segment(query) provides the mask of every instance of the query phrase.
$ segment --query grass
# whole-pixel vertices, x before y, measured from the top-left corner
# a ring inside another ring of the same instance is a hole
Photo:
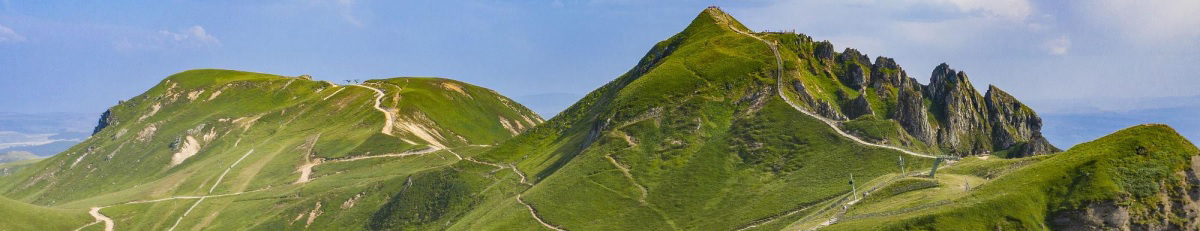
[[[0,219],[0,230],[67,230],[79,227],[92,221],[91,216],[87,214],[88,210],[84,209],[65,209],[51,208],[33,205],[17,201],[2,197],[0,197],[0,214],[4,214]]]
[[[302,211],[311,211],[321,202],[324,214],[314,218],[313,227],[338,227],[349,224],[361,227],[399,189],[388,185],[403,181],[410,174],[447,168],[458,161],[455,156],[445,151],[404,158],[378,158],[352,162],[328,163],[314,168],[313,180],[304,184],[293,184],[298,178],[297,168],[309,158],[335,158],[393,153],[425,148],[429,145],[409,136],[407,130],[397,129],[397,136],[380,135],[384,115],[373,107],[376,92],[364,88],[332,85],[303,79],[257,73],[210,69],[186,71],[173,75],[145,93],[112,108],[112,116],[118,122],[64,153],[40,162],[0,183],[0,193],[25,203],[75,209],[104,205],[117,205],[103,210],[117,220],[121,229],[168,229],[197,199],[173,200],[146,204],[118,205],[124,202],[182,196],[198,196],[264,190],[244,195],[208,198],[180,222],[179,228],[243,229],[248,227],[264,229],[305,226],[308,220],[287,223]],[[436,130],[450,147],[493,144],[514,135],[498,121],[504,116],[521,127],[530,127],[541,121],[533,112],[490,90],[463,83],[431,78],[413,79],[368,80],[371,85],[410,82],[402,91],[386,88],[386,107],[396,109],[400,118],[426,118],[422,125]],[[486,186],[515,184],[510,175],[503,178],[470,177],[472,193],[487,192],[510,195],[511,186]],[[174,167],[170,164],[172,155],[179,152],[177,141],[189,137],[199,141],[200,151]],[[360,194],[364,194],[354,208],[344,209],[340,205]],[[475,155],[487,148],[473,147],[458,150],[465,155]],[[441,83],[451,83],[470,95],[465,96]],[[440,96],[454,101],[432,101]],[[456,123],[452,126],[438,126],[444,123]],[[415,144],[400,140],[406,137]]]
[[[595,91],[545,124],[500,145],[479,157],[486,160],[515,163],[538,183],[524,194],[524,199],[535,206],[547,221],[571,229],[594,230],[663,229],[733,229],[749,222],[800,207],[821,203],[850,191],[844,186],[850,172],[863,179],[872,179],[898,170],[895,161],[900,152],[861,146],[839,136],[825,124],[794,110],[774,94],[774,57],[764,43],[728,30],[707,12],[702,14],[683,32],[658,45],[630,72]],[[482,217],[469,217],[459,222],[493,221],[498,212]],[[605,157],[610,156],[629,170],[632,177],[627,177]],[[912,166],[929,166],[929,161],[912,160]],[[639,185],[647,189],[648,195],[642,204]],[[622,134],[628,134],[634,144],[627,142]],[[798,61],[793,58],[785,61],[793,65]]]

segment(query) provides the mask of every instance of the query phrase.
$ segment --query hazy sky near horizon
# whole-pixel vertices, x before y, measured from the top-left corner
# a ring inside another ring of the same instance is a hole
[[[286,75],[310,74],[322,80],[367,79],[401,76],[438,76],[456,79],[493,89],[513,98],[581,96],[629,70],[652,45],[682,30],[705,6],[717,4],[754,30],[795,30],[821,40],[831,40],[838,48],[853,47],[871,56],[894,57],[912,77],[926,83],[934,66],[943,62],[966,72],[981,90],[993,83],[1043,112],[1124,111],[1159,107],[1200,106],[1196,100],[1155,100],[1197,97],[1200,79],[1200,1],[1179,0],[1149,1],[909,0],[894,1],[770,0],[718,3],[702,1],[568,0],[524,1],[365,1],[361,0],[247,1],[118,1],[0,0],[0,112],[99,112],[121,100],[136,96],[172,73],[195,68],[235,69]]]

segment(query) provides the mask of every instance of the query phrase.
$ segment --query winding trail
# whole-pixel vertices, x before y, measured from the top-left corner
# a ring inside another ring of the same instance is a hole
[[[385,114],[385,125],[380,132],[387,135],[393,135],[392,133],[393,123],[395,116],[391,111],[387,110],[381,106],[383,98],[387,95],[380,89],[364,85],[359,84],[349,85],[350,86],[355,86],[369,89],[376,92],[376,96],[374,106],[375,109]]]
[[[566,231],[566,229],[549,223],[542,218],[542,217],[533,206],[522,199],[522,194],[518,194],[516,197],[517,202],[523,205],[530,213],[538,223],[547,228],[558,231]],[[534,185],[528,182],[526,175],[518,169],[517,169],[515,165],[510,164],[506,165],[482,161],[477,160],[469,157],[463,158],[459,156],[463,160],[495,167],[502,169],[509,169],[515,172],[520,178],[520,183],[531,187]]]
[[[115,222],[110,218],[104,215],[99,212],[102,207],[92,207],[88,213],[98,221],[96,222],[103,222],[105,227],[104,228],[105,231],[114,231]]]
[[[553,230],[560,231],[567,231],[564,229],[556,226],[545,222],[533,207],[522,199],[522,194],[518,194],[516,198],[518,202],[526,207],[534,218],[538,222],[545,227]]]
[[[402,157],[427,154],[443,150],[435,147],[413,151],[409,151],[401,153],[386,154],[380,155],[363,156],[341,159],[335,159],[326,161],[322,158],[313,159],[299,168],[301,174],[295,183],[305,183],[311,180],[312,169],[317,166],[322,164],[329,163],[346,162],[377,158]],[[459,154],[453,153],[457,156]]]

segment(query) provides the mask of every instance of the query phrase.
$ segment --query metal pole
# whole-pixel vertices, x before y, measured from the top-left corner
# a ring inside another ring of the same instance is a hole
[[[852,189],[852,193],[854,197],[854,201],[858,199],[854,180],[853,179],[853,175],[851,172],[850,177],[850,184]]]

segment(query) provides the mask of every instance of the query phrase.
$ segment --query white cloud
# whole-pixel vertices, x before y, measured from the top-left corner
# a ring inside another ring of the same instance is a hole
[[[221,46],[220,40],[210,34],[208,34],[204,28],[200,26],[195,26],[175,32],[160,30],[158,39],[164,41],[183,47],[198,47]]]
[[[209,33],[201,26],[193,26],[188,28],[174,31],[160,30],[156,33],[140,37],[124,38],[114,41],[113,45],[116,50],[123,51],[156,50],[178,48],[195,49],[216,47],[220,47],[222,44],[218,38]]]
[[[1044,44],[1050,53],[1054,55],[1066,55],[1072,44],[1070,39],[1065,35],[1057,38],[1046,40]]]
[[[970,13],[979,13],[991,17],[998,17],[1018,21],[1023,21],[1032,13],[1032,5],[1026,0],[933,0],[955,5],[961,12]]]
[[[15,32],[11,29],[0,24],[0,43],[7,42],[20,42],[27,41],[25,37]]]

